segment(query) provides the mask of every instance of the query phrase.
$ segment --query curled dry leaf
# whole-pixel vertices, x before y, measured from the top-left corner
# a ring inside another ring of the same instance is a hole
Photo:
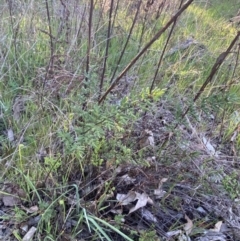
[[[185,214],[185,218],[187,221],[188,222],[184,225],[184,229],[186,233],[186,235],[189,235],[191,232],[193,227],[193,223],[191,219]]]
[[[28,213],[35,213],[39,211],[39,209],[37,205],[33,206],[29,208],[27,208],[23,206],[20,207],[23,209]]]
[[[129,214],[137,210],[142,207],[146,206],[147,203],[152,204],[153,204],[153,202],[151,198],[145,193],[140,194],[140,193],[132,191],[129,191],[128,194],[117,194],[116,198],[119,202],[119,205],[127,205],[135,201],[135,200],[139,200],[138,201],[134,207],[130,209]]]
[[[159,183],[158,188],[158,189],[162,189],[162,187],[163,183],[167,181],[169,179],[167,178],[162,178]]]
[[[136,199],[138,199],[138,201],[134,207],[130,209],[129,214],[137,210],[142,207],[146,206],[147,203],[153,204],[153,202],[148,196],[146,193],[142,193],[142,194],[137,193],[137,195]]]
[[[219,221],[215,224],[214,229],[210,229],[211,231],[220,232],[221,228],[221,227],[223,223],[222,221]]]
[[[160,199],[165,195],[166,191],[165,192],[162,188],[163,183],[167,181],[169,179],[167,178],[162,178],[160,182],[159,181],[158,189],[156,189],[154,190],[154,194],[156,197],[156,199]]]
[[[129,191],[128,194],[117,194],[116,199],[119,201],[120,205],[127,205],[136,200],[137,199],[136,196],[136,192],[132,191]]]

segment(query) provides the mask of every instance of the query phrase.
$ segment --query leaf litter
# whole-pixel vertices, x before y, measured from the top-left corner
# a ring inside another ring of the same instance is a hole
[[[233,235],[231,230],[238,230],[229,224],[233,220],[240,221],[235,211],[229,211],[227,207],[235,205],[227,196],[219,196],[218,188],[224,177],[215,182],[207,177],[213,177],[212,169],[217,162],[222,159],[224,150],[216,151],[214,140],[208,137],[207,132],[204,136],[193,126],[180,127],[182,142],[179,142],[173,132],[168,130],[168,126],[173,125],[175,121],[174,116],[169,109],[160,104],[148,110],[145,118],[136,122],[130,138],[139,140],[135,147],[136,153],[141,150],[148,165],[124,163],[115,168],[111,165],[103,172],[99,173],[97,169],[91,168],[86,173],[90,179],[94,177],[91,182],[83,182],[82,176],[73,180],[79,186],[81,199],[79,201],[86,210],[92,213],[97,213],[98,203],[100,199],[108,206],[110,214],[115,216],[122,215],[121,219],[122,225],[128,225],[136,222],[144,229],[154,228],[157,235],[165,240],[172,238],[179,240],[193,240],[204,241],[217,240],[226,241],[226,233]],[[36,227],[41,219],[38,205],[22,206],[22,199],[18,193],[19,188],[11,184],[4,186],[1,196],[3,210],[18,206],[27,213],[33,215],[27,224],[22,226],[26,233],[31,234],[29,227]],[[213,193],[210,197],[200,183],[203,178],[207,179]],[[104,194],[104,182],[111,180],[111,186],[115,189],[114,193]],[[43,161],[48,154],[45,148],[41,147],[37,155],[38,159]],[[69,195],[67,203],[73,207],[78,203],[75,195]],[[70,229],[75,227],[77,221],[69,219],[66,223]],[[9,129],[8,140],[14,139],[13,131]],[[229,165],[221,167],[221,172],[229,171]],[[205,163],[205,159],[209,157],[210,153],[213,161]],[[199,228],[203,230],[196,235],[194,231]],[[223,224],[228,227],[224,231],[220,230]],[[190,157],[189,161],[185,161],[187,152]],[[171,230],[174,224],[176,230]],[[220,216],[222,220],[216,222]],[[197,227],[200,222],[202,227]],[[165,119],[164,124],[160,120]],[[162,153],[158,152],[162,147]],[[156,108],[159,110],[156,115]],[[168,147],[168,152],[164,151]]]
[[[128,227],[132,224],[138,225],[147,230],[151,228],[155,229],[157,236],[166,240],[170,237],[179,240],[189,240],[208,241],[215,240],[225,241],[227,236],[236,237],[239,224],[240,209],[238,204],[235,210],[230,211],[229,207],[236,205],[235,201],[228,198],[225,191],[220,197],[218,189],[222,188],[223,176],[215,181],[208,177],[214,177],[213,168],[219,174],[220,169],[224,175],[234,171],[231,160],[236,160],[237,155],[233,154],[235,159],[227,154],[229,150],[218,148],[214,136],[206,131],[204,134],[191,118],[186,117],[188,124],[179,126],[178,135],[172,129],[177,123],[172,106],[166,102],[162,101],[152,106],[135,124],[129,136],[131,142],[137,144],[132,148],[135,153],[142,151],[142,157],[148,165],[135,162],[134,164],[126,162],[114,169],[111,164],[103,173],[104,165],[99,168],[100,172],[93,169],[84,171],[91,181],[85,182],[82,176],[73,175],[72,180],[79,187],[81,199],[77,200],[76,195],[69,195],[67,204],[74,208],[78,201],[88,212],[98,214],[100,210],[97,210],[100,200],[106,204],[112,216],[123,215],[121,222]],[[31,238],[41,218],[37,205],[22,206],[22,198],[18,191],[18,186],[11,189],[4,189],[1,195],[1,209],[6,210],[18,206],[27,213],[33,216],[26,227],[23,223],[24,230],[29,234],[25,239]],[[13,116],[15,120],[19,121],[24,110],[24,97],[18,97],[13,103]],[[41,147],[37,154],[38,159],[43,162],[48,154],[45,147]],[[103,193],[105,182],[111,180],[111,187],[115,189],[115,196],[111,191],[107,194]],[[10,143],[15,139],[13,129],[9,128],[7,132],[7,137]],[[77,220],[70,219],[65,223],[71,228],[75,228]],[[203,180],[207,180],[211,194],[201,185]],[[235,130],[230,141],[235,143],[239,130]],[[195,227],[204,230],[195,235]],[[221,231],[222,225],[226,225],[228,229]],[[218,165],[222,160],[226,160],[224,165]],[[101,215],[108,215],[108,212],[101,211]],[[43,190],[48,185],[43,183]],[[230,225],[235,220],[237,225]]]

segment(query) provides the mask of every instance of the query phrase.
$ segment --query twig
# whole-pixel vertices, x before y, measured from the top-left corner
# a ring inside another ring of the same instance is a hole
[[[163,28],[159,30],[156,34],[145,46],[131,61],[119,75],[116,79],[110,86],[100,99],[99,102],[100,105],[105,99],[110,92],[120,80],[126,73],[137,61],[147,50],[153,43],[157,40],[179,16],[183,13],[194,0],[190,0],[185,4],[184,4],[182,8],[171,18]]]
[[[88,80],[89,68],[90,62],[90,58],[91,42],[92,28],[92,24],[93,8],[94,2],[95,1],[91,0],[90,5],[89,21],[88,35],[88,39],[87,54],[86,69],[86,81]]]
[[[128,35],[127,39],[123,48],[121,52],[121,54],[116,65],[114,72],[111,79],[110,83],[112,83],[116,73],[118,69],[120,63],[124,54],[130,38],[132,34],[132,32],[136,22],[140,8],[141,4],[142,4],[142,0],[140,0],[140,2],[138,4],[137,10],[135,15],[134,18],[131,28]]]
[[[107,58],[108,58],[108,53],[109,49],[110,39],[112,23],[112,14],[113,10],[114,0],[111,0],[110,8],[109,13],[108,26],[107,39],[105,52],[103,68],[100,84],[99,89],[99,100],[101,97],[102,91],[104,78],[105,74]]]
[[[195,103],[201,95],[205,89],[207,85],[211,82],[214,76],[218,70],[219,68],[222,64],[227,56],[231,51],[231,50],[235,44],[238,39],[240,35],[240,31],[239,31],[236,36],[231,43],[225,52],[222,52],[216,60],[215,64],[213,66],[209,75],[194,98],[193,101],[193,103]],[[190,104],[188,107],[182,115],[182,119],[183,119],[190,109]],[[176,126],[175,129],[177,126],[176,124]]]
[[[159,69],[161,65],[163,58],[165,52],[170,39],[172,35],[172,34],[177,22],[177,18],[176,17],[175,21],[174,21],[171,29],[166,42],[161,54],[161,55],[159,59],[158,65],[156,70],[154,76],[150,89],[150,94],[152,93],[154,86],[157,76],[157,75],[159,71]],[[179,10],[182,6],[183,2],[183,0],[180,3]]]

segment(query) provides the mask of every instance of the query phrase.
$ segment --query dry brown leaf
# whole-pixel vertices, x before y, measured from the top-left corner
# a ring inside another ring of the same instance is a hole
[[[147,203],[152,204],[153,204],[153,202],[151,198],[149,198],[147,194],[143,193],[141,194],[137,192],[131,191],[129,191],[128,194],[117,194],[116,199],[118,200],[120,205],[127,205],[135,201],[135,200],[139,200],[138,201],[134,207],[130,209],[129,214],[133,212],[142,207],[146,206]]]
[[[142,207],[146,206],[146,204],[152,202],[152,201],[148,196],[146,193],[141,193],[143,194],[136,193],[137,195],[136,199],[138,199],[138,201],[135,206],[136,207],[131,208],[129,212],[129,214],[137,210]]]
[[[214,229],[210,229],[211,231],[220,232],[221,228],[223,222],[221,221],[219,221],[215,224]]]
[[[158,189],[162,189],[162,187],[163,183],[167,181],[169,179],[167,178],[162,178],[159,183],[158,188]]]
[[[193,223],[191,219],[185,214],[185,218],[187,221],[188,222],[184,225],[184,229],[186,233],[186,235],[189,235],[191,232],[193,227]]]
[[[37,205],[36,205],[34,206],[33,206],[29,208],[27,208],[23,206],[21,206],[23,210],[24,209],[27,213],[34,213],[38,212],[39,209]]]
[[[165,195],[166,191],[165,192],[162,188],[163,183],[167,181],[169,179],[167,178],[162,178],[160,182],[159,181],[158,189],[156,189],[154,190],[154,194],[156,197],[156,199],[160,199]]]
[[[147,203],[153,205],[154,204],[153,200],[149,197],[148,198]]]
[[[137,198],[136,199],[137,195],[136,192],[132,191],[129,191],[128,194],[117,194],[116,198],[120,203],[120,205],[127,205],[136,200]]]

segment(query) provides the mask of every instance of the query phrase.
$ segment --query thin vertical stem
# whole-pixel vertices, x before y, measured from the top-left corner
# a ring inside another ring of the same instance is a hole
[[[103,86],[103,82],[106,69],[106,63],[108,56],[109,47],[110,43],[111,30],[112,22],[112,14],[113,10],[114,0],[111,0],[111,3],[109,12],[108,27],[107,38],[105,54],[104,58],[104,62],[102,74],[100,83],[99,92],[99,99],[100,99],[102,91]]]
[[[194,0],[188,0],[183,6],[166,24],[165,26],[158,31],[155,35],[143,48],[130,62],[110,86],[100,99],[98,103],[101,104],[105,99],[110,92],[116,85],[120,80],[126,73],[137,61],[148,49],[171,25],[188,7]]]
[[[130,38],[132,34],[132,32],[136,22],[140,8],[141,4],[142,4],[142,0],[140,0],[138,4],[138,7],[134,17],[134,19],[130,30],[126,41],[124,46],[121,52],[121,54],[116,65],[114,72],[111,79],[110,83],[112,83],[116,73],[118,69],[118,68],[123,56],[124,56],[125,51],[128,44]]]
[[[157,76],[158,73],[162,62],[163,58],[165,52],[170,39],[172,35],[172,34],[177,22],[177,18],[176,18],[172,25],[171,29],[164,47],[163,49],[160,57],[159,60],[154,76],[150,89],[150,94],[152,93],[154,86]],[[180,3],[179,9],[181,9],[183,2],[183,0]]]
[[[47,12],[48,24],[49,31],[50,41],[50,48],[51,54],[50,59],[50,63],[48,67],[48,68],[50,67],[53,60],[52,59],[52,58],[54,54],[54,49],[53,40],[51,36],[53,36],[52,34],[51,21],[49,9],[48,0],[45,0],[46,8]]]
[[[93,12],[94,4],[94,0],[91,0],[90,3],[89,21],[88,36],[88,41],[87,52],[86,69],[86,81],[88,80],[89,68],[90,63],[90,59],[91,43],[92,27],[92,20]]]
[[[207,85],[211,82],[213,78],[224,61],[237,41],[240,36],[240,30],[230,44],[226,51],[221,53],[216,60],[215,64],[213,66],[209,75],[195,96],[193,100],[193,103],[195,103],[204,91]],[[188,106],[188,107],[182,115],[182,118],[184,118],[190,109],[191,106]]]

